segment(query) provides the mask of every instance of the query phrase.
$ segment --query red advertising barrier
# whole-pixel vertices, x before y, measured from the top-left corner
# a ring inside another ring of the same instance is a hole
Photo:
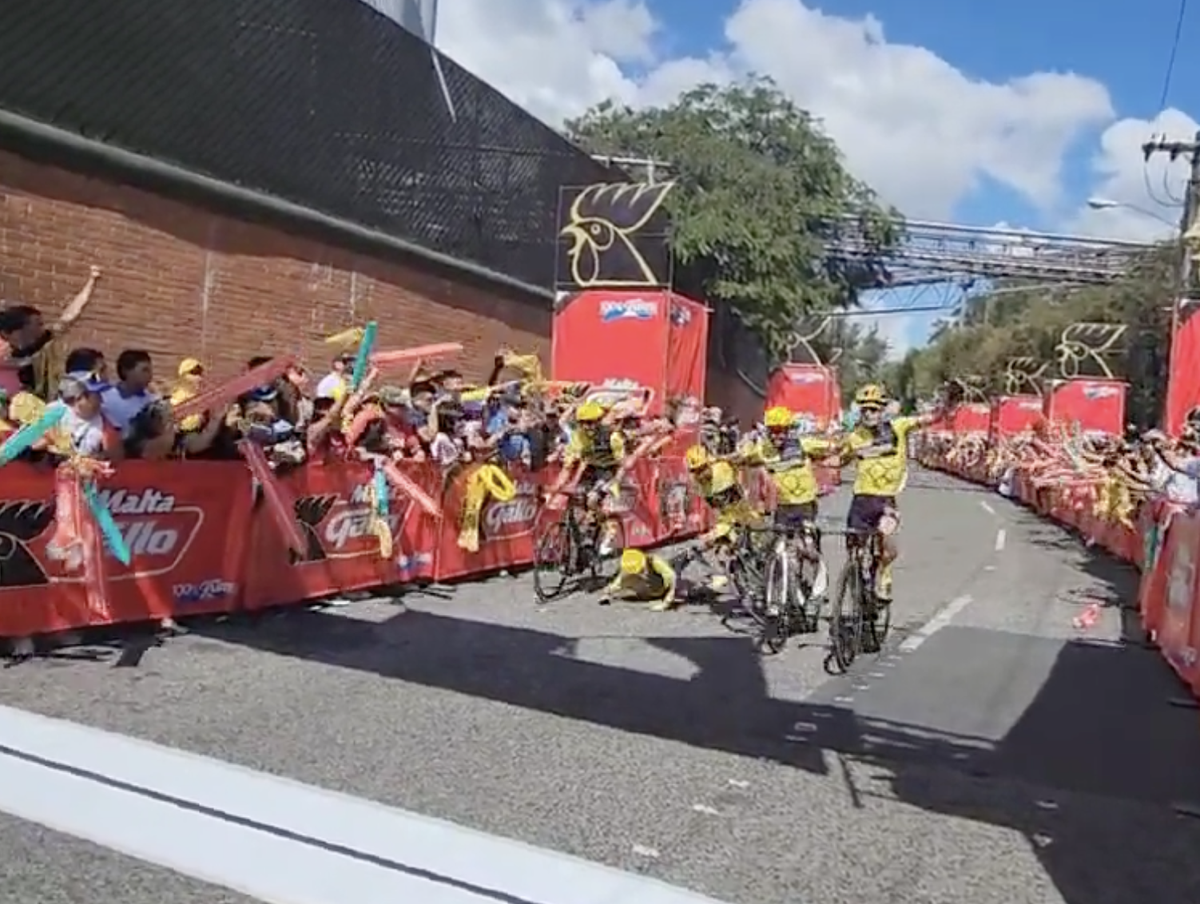
[[[1200,511],[1160,500],[1144,503],[1138,510],[1136,528],[1097,516],[1094,509],[1094,492],[1088,488],[1036,487],[1020,469],[1008,476],[1007,482],[1013,496],[1040,514],[1076,529],[1091,543],[1141,568],[1137,603],[1144,628],[1171,667],[1196,697],[1200,698],[1200,590]],[[996,484],[995,474],[980,475],[971,469],[947,461],[923,443],[922,464],[983,483]]]
[[[4,467],[4,498],[0,503],[0,637],[25,637],[88,627],[289,605],[351,591],[421,580],[450,580],[532,564],[537,528],[560,513],[541,507],[539,491],[554,480],[556,470],[509,473],[517,492],[510,501],[484,500],[480,514],[478,551],[468,551],[459,546],[459,531],[471,468],[447,482],[433,465],[407,465],[407,472],[432,498],[441,500],[442,517],[433,517],[396,491],[388,501],[387,518],[394,542],[391,557],[382,559],[369,504],[373,469],[360,463],[309,464],[279,476],[295,500],[295,515],[308,546],[302,556],[291,550],[256,491],[248,469],[240,462],[125,463],[100,491],[133,555],[128,568],[109,555],[103,569],[102,605],[90,604],[81,571],[69,571],[47,552],[55,517],[55,472],[19,464]],[[647,547],[690,538],[709,526],[709,515],[679,456],[639,461],[620,493],[606,504],[622,517],[625,546]],[[757,499],[769,498],[768,479],[754,472],[746,476],[748,491]],[[826,489],[837,481],[836,471],[821,474]]]

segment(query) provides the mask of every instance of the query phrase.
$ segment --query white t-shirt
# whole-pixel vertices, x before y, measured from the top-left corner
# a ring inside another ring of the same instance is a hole
[[[318,382],[316,392],[317,398],[327,398],[340,399],[345,393],[347,386],[347,381],[343,375],[335,372],[330,372]]]
[[[104,450],[104,421],[100,414],[86,420],[68,407],[58,425],[69,439],[74,452],[80,455],[92,457],[98,456]]]
[[[148,391],[129,396],[122,395],[118,388],[113,386],[103,392],[101,396],[101,408],[106,420],[124,435],[132,421],[143,408],[159,399],[157,395]]]
[[[1176,471],[1170,468],[1162,461],[1158,462],[1151,476],[1151,481],[1162,493],[1170,501],[1185,505],[1194,505],[1200,502],[1200,458],[1190,458],[1181,462],[1182,471]]]

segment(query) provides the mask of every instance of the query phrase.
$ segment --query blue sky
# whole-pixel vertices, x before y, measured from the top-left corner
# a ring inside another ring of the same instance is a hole
[[[1099,80],[1108,88],[1118,117],[1152,119],[1158,112],[1178,10],[1178,0],[1125,0],[1101,5],[1081,0],[1008,0],[1004,3],[965,3],[960,0],[827,0],[818,5],[825,13],[853,18],[871,14],[883,22],[887,41],[926,47],[971,77],[996,83],[1035,72],[1070,71]],[[651,0],[651,7],[666,27],[660,32],[670,54],[701,54],[723,43],[722,26],[737,4],[731,0]],[[1049,231],[1061,229],[1052,212],[1041,212],[1010,189],[985,179],[955,206],[955,221],[986,226],[1000,222]],[[1200,108],[1200,60],[1185,49],[1200,36],[1200,9],[1196,9],[1186,22],[1166,104],[1190,112]],[[1085,133],[1067,153],[1063,178],[1069,207],[1076,208],[1087,198],[1092,160],[1103,127]],[[920,345],[935,315],[907,317],[908,341]],[[874,299],[870,304],[890,307],[906,303],[903,289],[899,297]]]

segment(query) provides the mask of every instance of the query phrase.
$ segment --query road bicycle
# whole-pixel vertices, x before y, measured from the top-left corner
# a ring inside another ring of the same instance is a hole
[[[755,617],[760,627],[756,644],[760,652],[774,654],[780,653],[792,636],[817,631],[826,598],[814,592],[817,575],[824,562],[820,558],[818,541],[820,530],[816,524],[807,521],[799,525],[786,527],[774,526],[762,529],[773,536],[763,568],[763,591],[760,608]],[[816,553],[816,559],[801,554],[801,550],[807,553]]]
[[[534,590],[538,601],[544,604],[559,598],[568,590],[568,582],[573,582],[572,589],[585,577],[598,586],[611,580],[616,572],[608,573],[609,568],[619,559],[624,546],[624,528],[622,520],[616,515],[600,512],[593,513],[588,517],[586,501],[587,491],[576,489],[565,493],[567,500],[561,517],[545,522],[536,535],[534,553]],[[607,549],[600,549],[607,536]]]
[[[860,653],[880,651],[890,629],[890,605],[881,604],[875,591],[882,553],[882,535],[876,530],[845,529],[836,533],[846,537],[847,558],[838,577],[830,617],[830,634],[831,660],[840,672],[846,672]]]

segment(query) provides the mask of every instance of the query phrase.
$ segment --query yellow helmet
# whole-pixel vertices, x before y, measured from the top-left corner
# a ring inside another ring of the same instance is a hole
[[[580,422],[593,422],[601,420],[605,413],[603,406],[597,402],[593,401],[588,401],[579,406],[576,412],[576,420]]]
[[[779,428],[790,427],[794,422],[794,418],[792,412],[784,406],[774,406],[766,411],[764,417],[764,425],[768,428]]]
[[[645,571],[647,564],[647,557],[642,551],[635,549],[626,549],[622,551],[620,562],[620,570],[627,574],[638,574]]]
[[[685,461],[689,470],[694,471],[702,469],[710,464],[710,457],[707,450],[702,445],[693,445],[685,452]]]
[[[859,389],[855,397],[855,403],[860,406],[882,406],[886,404],[887,400],[886,395],[882,388],[876,384],[867,384]]]

